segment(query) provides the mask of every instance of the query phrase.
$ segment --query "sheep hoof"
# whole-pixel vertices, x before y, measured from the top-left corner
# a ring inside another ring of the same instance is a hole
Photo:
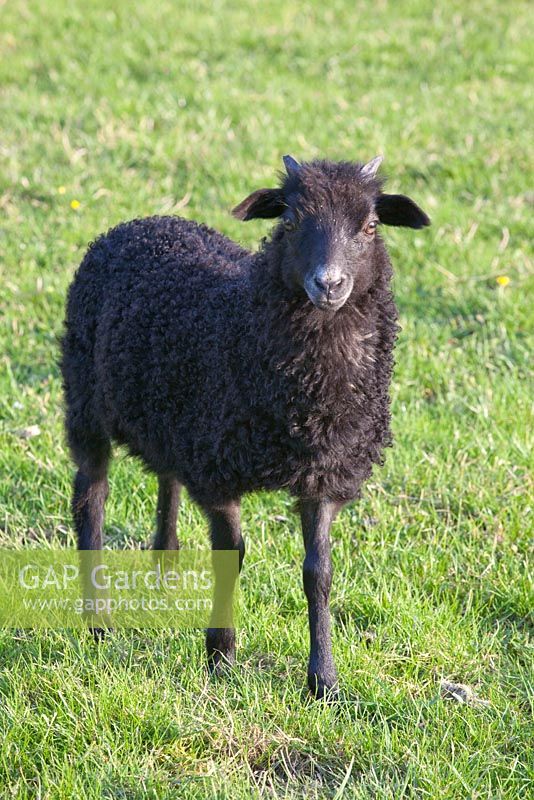
[[[211,676],[217,677],[221,677],[227,674],[235,662],[235,652],[232,651],[225,654],[217,650],[208,654],[208,669]]]
[[[339,696],[337,678],[324,678],[314,673],[308,676],[308,687],[314,699],[321,700],[330,703],[335,702]]]
[[[91,614],[87,613],[85,617],[85,622],[91,635],[93,636],[94,641],[98,643],[105,640],[109,634],[113,632],[113,628],[110,615],[104,614]]]
[[[206,641],[209,674],[216,675],[223,675],[235,663],[235,631],[232,629],[208,629]]]
[[[98,643],[104,640],[107,636],[113,629],[110,627],[90,627],[89,630],[93,637],[94,641]]]
[[[214,653],[208,660],[208,666],[209,674],[215,678],[227,675],[229,671],[236,661],[233,657],[229,657],[219,653]]]

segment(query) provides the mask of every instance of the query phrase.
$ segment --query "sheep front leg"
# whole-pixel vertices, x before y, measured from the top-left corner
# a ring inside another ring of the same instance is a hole
[[[308,668],[308,686],[313,695],[319,699],[334,695],[337,682],[337,675],[332,653],[330,623],[329,598],[332,580],[332,572],[329,535],[331,524],[342,504],[327,500],[309,500],[301,499],[300,510],[305,549],[305,558],[303,566],[303,582],[308,605],[310,640],[310,654]]]
[[[241,570],[245,549],[240,527],[240,506],[239,501],[232,501],[213,507],[203,507],[210,523],[210,531],[213,551],[224,550],[237,550],[239,554],[239,570]],[[226,665],[234,663],[235,657],[235,631],[234,627],[224,628],[211,628],[207,629],[206,642],[209,671],[217,673]],[[227,608],[231,617],[231,610],[233,599],[232,595],[233,587],[229,587],[227,576],[221,575],[221,564],[214,559],[214,573],[215,583],[213,599],[214,608]]]

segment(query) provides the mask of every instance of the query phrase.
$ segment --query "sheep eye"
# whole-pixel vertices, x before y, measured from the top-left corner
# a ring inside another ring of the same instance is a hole
[[[364,228],[364,233],[369,236],[373,236],[376,231],[377,227],[378,224],[376,220],[371,220],[373,221],[368,222]]]
[[[284,218],[286,219],[283,219],[283,224],[284,230],[288,231],[288,232],[292,231],[296,228],[296,224],[294,220],[288,218]]]

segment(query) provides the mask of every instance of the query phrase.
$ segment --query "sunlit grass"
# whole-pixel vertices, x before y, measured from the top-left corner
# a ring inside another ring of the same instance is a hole
[[[156,213],[177,213],[206,222],[252,247],[268,230],[268,223],[239,224],[227,211],[252,190],[273,181],[283,156],[368,159],[383,152],[391,189],[412,195],[434,220],[427,232],[387,231],[403,330],[397,351],[392,410],[396,443],[358,504],[345,509],[334,529],[334,646],[342,689],[341,702],[332,708],[308,701],[303,691],[308,643],[297,519],[285,494],[249,496],[242,505],[247,549],[241,592],[246,610],[238,636],[239,664],[227,681],[210,682],[204,670],[202,632],[114,634],[97,648],[88,635],[5,631],[0,634],[0,785],[5,797],[36,798],[300,798],[527,798],[532,774],[532,381],[532,292],[529,170],[532,74],[527,35],[529,5],[518,1],[430,2],[237,3],[57,2],[5,4],[0,9],[0,226],[0,545],[74,545],[68,506],[72,471],[63,436],[61,386],[57,363],[65,290],[89,240],[120,220]],[[118,453],[111,476],[106,535],[110,547],[139,547],[152,533],[156,483],[138,464]],[[184,545],[208,544],[202,514],[186,500],[179,519]],[[465,705],[440,696],[443,678],[468,685],[486,705]]]

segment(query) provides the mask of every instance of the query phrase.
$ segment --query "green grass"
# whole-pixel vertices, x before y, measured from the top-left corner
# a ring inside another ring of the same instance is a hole
[[[0,546],[74,545],[68,507],[72,469],[63,437],[61,388],[57,359],[66,287],[89,239],[123,219],[171,211],[206,222],[252,246],[268,231],[267,223],[238,224],[227,211],[253,189],[270,184],[283,156],[367,159],[384,152],[390,188],[411,194],[434,219],[428,232],[387,231],[402,325],[393,390],[394,448],[358,504],[345,509],[334,529],[334,647],[343,691],[337,707],[309,702],[303,694],[307,648],[305,603],[301,586],[301,541],[289,499],[284,494],[249,496],[242,511],[248,551],[241,586],[247,614],[239,633],[239,665],[226,681],[211,682],[204,671],[202,632],[115,634],[99,646],[80,634],[0,631],[0,793],[5,798],[367,798],[524,798],[532,795],[532,581],[532,426],[529,346],[532,342],[532,276],[529,245],[532,73],[527,32],[533,17],[528,3],[515,0],[361,2],[149,2],[58,0],[41,3],[22,1],[0,4],[0,294]],[[133,461],[120,456],[113,466],[106,539],[112,547],[138,546],[151,535],[156,482]],[[186,500],[179,523],[186,546],[207,542],[202,515]],[[440,697],[441,678],[467,683],[489,705],[470,706]],[[41,434],[24,440],[19,431],[38,424]]]

